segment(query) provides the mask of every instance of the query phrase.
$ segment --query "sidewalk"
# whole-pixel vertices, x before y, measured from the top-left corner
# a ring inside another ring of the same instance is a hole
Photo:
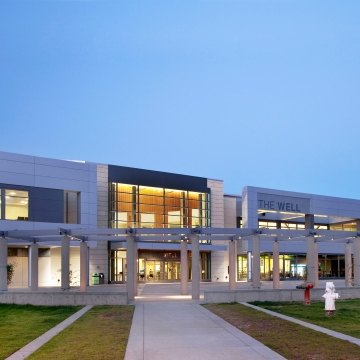
[[[230,360],[241,359],[245,360],[256,359],[285,359],[278,354],[274,352],[256,340],[245,334],[201,306],[198,302],[183,300],[182,301],[162,302],[142,301],[137,302],[125,357],[125,360],[175,360],[179,359],[194,360]]]

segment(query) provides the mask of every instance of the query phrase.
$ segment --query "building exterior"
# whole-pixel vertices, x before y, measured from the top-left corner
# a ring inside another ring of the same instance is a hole
[[[279,271],[281,280],[302,279],[307,278],[309,245],[303,234],[303,230],[328,230],[338,236],[323,242],[314,235],[317,256],[316,265],[317,276],[329,278],[346,278],[346,249],[344,240],[349,232],[359,232],[360,200],[355,200],[251,187],[245,187],[240,195],[224,195],[224,183],[220,180],[105,164],[50,159],[24,155],[0,152],[0,230],[5,238],[7,232],[39,230],[70,229],[128,229],[164,229],[151,241],[144,241],[137,245],[136,277],[138,282],[169,281],[181,281],[181,243],[168,241],[165,236],[171,229],[196,228],[254,229],[281,230],[282,237],[278,247],[279,266],[275,267],[273,260],[274,238],[259,241],[259,248],[254,249],[255,243],[249,236],[237,237],[236,270],[238,281],[254,281],[254,268],[260,268],[260,280],[272,280],[274,271]],[[128,270],[127,248],[124,241],[107,241],[103,239],[87,241],[87,278],[90,285],[100,282],[112,284],[127,282]],[[212,241],[211,236],[200,239],[200,274],[202,281],[229,281],[229,264],[228,239]],[[58,241],[45,241],[40,238],[31,240],[38,242],[38,286],[61,286],[62,278],[61,270],[62,244]],[[10,287],[28,287],[32,270],[30,246],[18,238],[8,239],[7,261],[14,265],[15,273]],[[79,242],[70,241],[69,257],[70,265],[70,285],[79,286],[81,265]],[[189,252],[187,278],[192,279],[191,250]],[[260,253],[258,262],[253,261],[254,253]],[[282,236],[288,230],[289,238]]]
[[[264,229],[282,229],[292,231],[308,229],[316,231],[321,230],[327,230],[333,233],[328,241],[317,241],[318,263],[318,277],[323,278],[345,278],[345,252],[344,241],[353,241],[350,238],[346,240],[347,235],[341,236],[342,232],[359,232],[360,201],[356,200],[300,193],[251,187],[244,187],[242,194],[242,206],[237,208],[237,219],[245,227]],[[280,278],[285,279],[306,279],[306,266],[307,244],[303,237],[295,234],[290,236],[287,241],[282,241],[280,245]],[[260,263],[261,280],[270,280],[272,276],[272,243],[263,241],[260,245],[261,258]],[[251,250],[251,243],[245,243],[238,257],[238,280],[245,279],[248,275],[248,254]],[[337,237],[343,241],[336,241]]]

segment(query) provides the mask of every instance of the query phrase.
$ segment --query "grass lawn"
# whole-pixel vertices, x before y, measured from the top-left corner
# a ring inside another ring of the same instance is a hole
[[[360,347],[356,345],[309,329],[293,323],[272,316],[236,303],[230,304],[208,304],[203,306],[213,312],[236,327],[264,344],[289,360],[294,359],[298,360],[303,359],[338,359],[347,360],[360,359]],[[323,303],[319,304],[318,310],[324,317]],[[353,323],[354,327],[358,326],[358,319],[354,318]],[[335,317],[337,318],[338,312]],[[303,311],[307,310],[303,308]]]
[[[79,319],[26,359],[62,359],[95,359],[99,360],[112,359],[123,359],[125,354],[129,334],[134,310],[134,306],[95,306]]]
[[[356,300],[336,300],[336,311],[334,316],[330,317],[325,316],[324,305],[323,301],[312,302],[311,305],[307,305],[297,302],[253,302],[252,304],[265,308],[269,310],[293,317],[333,330],[358,338],[360,338],[360,300],[354,299]]]
[[[24,305],[0,304],[0,359],[4,359],[48,330],[64,320],[71,315],[80,309],[82,307],[58,306],[40,306]]]

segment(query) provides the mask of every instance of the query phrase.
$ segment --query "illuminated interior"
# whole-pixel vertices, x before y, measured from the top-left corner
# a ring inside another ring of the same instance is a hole
[[[163,228],[194,227],[198,226],[202,227],[206,227],[210,226],[209,194],[189,191],[184,191],[171,189],[150,187],[135,185],[116,183],[110,183],[110,228],[117,228],[135,227],[148,228]]]
[[[259,228],[277,229],[301,230],[305,229],[305,214],[284,212],[280,211],[273,211],[261,209],[258,209],[258,224]],[[314,229],[323,230],[353,231],[357,231],[357,223],[351,218],[314,214]]]
[[[1,219],[10,220],[22,220],[27,221],[28,219],[29,200],[29,196],[27,191],[23,191],[10,189],[1,189],[1,204],[0,209],[1,207],[0,213]]]
[[[306,272],[306,254],[281,254],[279,257],[279,272],[280,280],[306,280],[307,273]],[[319,279],[334,278],[343,278],[345,275],[345,257],[341,254],[321,254],[318,259],[318,273]],[[267,254],[265,253],[260,255],[260,274],[261,280],[267,280],[271,281],[273,278],[273,258],[272,254]],[[248,258],[247,254],[238,255],[237,262],[237,267],[238,271],[237,276],[237,281],[246,281],[249,275],[251,278],[251,274],[248,275]]]

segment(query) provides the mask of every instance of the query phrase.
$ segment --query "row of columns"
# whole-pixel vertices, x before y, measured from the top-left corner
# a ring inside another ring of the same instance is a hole
[[[360,239],[356,239],[353,243],[353,247],[349,241],[345,245],[345,282],[346,286],[360,286]],[[134,299],[137,294],[137,256],[138,252],[134,236],[129,235],[127,238],[127,262],[128,266],[127,289],[129,300]],[[199,240],[199,235],[195,234],[190,234],[189,239],[192,245],[192,287],[191,294],[193,299],[200,299],[200,282],[201,278]],[[309,236],[306,241],[307,253],[307,281],[313,283],[316,288],[318,281],[318,245],[315,237]],[[70,240],[69,236],[64,236],[61,241],[61,288],[67,291],[70,287],[69,269],[70,267]],[[252,238],[252,286],[259,289],[261,285],[260,278],[260,236],[255,234]],[[29,254],[29,288],[35,292],[38,288],[38,244],[35,242],[30,245]],[[188,246],[187,241],[183,240],[180,248],[181,256],[181,287],[180,292],[183,296],[188,294]],[[239,240],[234,239],[229,242],[229,290],[236,290],[236,282],[237,244]],[[88,284],[88,249],[85,241],[80,241],[80,290],[85,291]],[[7,240],[0,236],[0,291],[7,291]],[[273,243],[273,288],[280,288],[279,253],[279,243],[276,239]],[[352,271],[352,251],[354,256],[354,280],[351,279]]]
[[[137,294],[137,248],[134,236],[127,236],[127,264],[128,268],[127,281],[127,290],[129,299],[134,299]],[[200,299],[200,259],[199,236],[195,234],[188,237],[192,245],[192,299]],[[66,290],[70,289],[70,236],[64,236],[61,240],[61,289]],[[38,244],[34,242],[30,245],[29,252],[29,288],[33,291],[38,290]],[[6,238],[0,238],[0,291],[5,291],[8,289],[7,280],[7,258],[8,246]],[[86,242],[82,241],[80,244],[80,291],[85,291],[88,284],[88,250]],[[187,241],[181,241],[181,294],[188,295],[188,274]]]
[[[360,286],[360,238],[356,238],[353,244],[349,241],[345,243],[345,286]],[[307,276],[307,282],[313,283],[315,288],[318,284],[319,277],[318,274],[318,243],[315,237],[309,236],[306,240],[306,254]],[[260,239],[259,235],[254,235],[251,240],[252,242],[252,256],[251,272],[252,286],[255,288],[260,288],[261,284],[260,277]],[[233,291],[236,287],[236,264],[237,258],[236,241],[230,241],[229,246],[229,289]],[[280,270],[279,266],[280,254],[279,242],[276,238],[272,243],[273,261],[273,288],[280,288]],[[352,252],[354,261],[352,267]],[[352,271],[353,270],[354,276],[352,280]]]
[[[70,288],[70,236],[64,236],[61,240],[61,289],[66,290]],[[39,257],[38,244],[34,241],[29,248],[28,281],[30,290],[34,291],[38,290],[38,269]],[[0,291],[7,291],[8,289],[7,279],[8,245],[6,238],[0,236]],[[80,291],[86,291],[88,284],[88,248],[85,241],[80,241]]]

